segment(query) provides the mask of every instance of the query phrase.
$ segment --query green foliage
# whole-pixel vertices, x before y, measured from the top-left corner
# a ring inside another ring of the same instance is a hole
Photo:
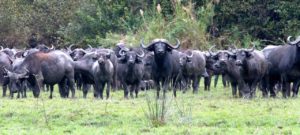
[[[235,44],[244,47],[249,47],[250,42],[256,42],[260,44],[282,44],[289,35],[295,36],[300,35],[300,14],[298,1],[283,0],[279,1],[266,1],[256,0],[244,1],[198,0],[137,0],[133,1],[125,0],[74,0],[70,1],[54,0],[49,1],[45,0],[0,0],[0,44],[7,46],[23,46],[27,45],[27,40],[31,33],[38,33],[40,41],[48,45],[53,44],[57,46],[62,46],[73,43],[83,46],[89,44],[96,46],[111,47],[120,41],[124,41],[133,46],[137,46],[142,38],[147,42],[155,38],[165,38],[175,43],[175,38],[179,38],[182,42],[182,48],[190,48],[207,49],[210,44],[217,44],[219,48],[223,48],[231,44]]]
[[[81,0],[66,1],[58,0],[53,0],[49,1],[45,0],[33,0],[35,1],[27,0],[0,0],[0,7],[0,40],[2,44],[10,47],[15,46],[23,46],[27,45],[27,38],[33,33],[38,33],[41,41],[47,44],[54,44],[53,37],[57,34],[56,32],[62,27],[68,24],[69,20],[74,16],[73,11],[78,8]]]
[[[282,44],[282,40],[285,40],[288,35],[299,35],[300,33],[299,29],[300,25],[299,21],[300,19],[300,12],[297,7],[299,7],[298,1],[290,1],[286,0],[280,1],[269,1],[253,0],[248,1],[220,1],[220,3],[216,4],[215,13],[216,11],[215,21],[218,26],[220,30],[221,35],[225,35],[229,40],[229,42],[235,41],[240,42],[243,46],[247,46],[247,42],[243,42],[246,41],[250,38],[252,40],[258,40],[268,41],[264,43],[271,44]]]

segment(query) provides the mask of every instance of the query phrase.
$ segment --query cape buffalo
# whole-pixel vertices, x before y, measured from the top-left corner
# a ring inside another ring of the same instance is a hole
[[[263,78],[267,73],[268,69],[268,63],[265,57],[261,51],[254,50],[254,46],[252,49],[238,49],[235,54],[236,58],[236,65],[240,66],[241,68],[240,72],[243,80],[244,80],[246,86],[250,89],[249,98],[255,97],[255,93],[257,85]]]
[[[117,73],[122,85],[123,85],[124,89],[124,97],[127,98],[128,98],[128,90],[130,93],[130,95],[133,99],[133,92],[135,92],[136,96],[137,99],[138,95],[138,91],[140,87],[139,87],[141,83],[143,76],[144,69],[144,65],[142,60],[144,56],[144,52],[142,50],[141,52],[143,53],[139,54],[139,50],[137,49],[130,48],[129,50],[122,49],[119,51],[119,55],[121,56],[118,61],[119,65],[118,66]],[[129,86],[131,86],[130,90],[129,87]]]
[[[28,55],[20,65],[16,67],[13,71],[9,71],[8,78],[16,78],[20,81],[26,79],[33,88],[33,94],[35,98],[39,97],[41,86],[45,84],[53,85],[58,83],[60,88],[61,97],[68,97],[67,91],[64,86],[68,85],[72,92],[72,97],[75,97],[74,78],[74,69],[73,62],[70,56],[61,51],[52,51],[48,53],[40,52],[35,52]],[[12,85],[18,87],[15,89],[22,89],[16,84],[15,80]],[[49,98],[52,98],[53,89],[51,89]],[[68,83],[66,85],[66,80]]]
[[[148,51],[153,51],[154,53],[154,61],[152,64],[153,78],[156,84],[157,88],[157,97],[159,98],[160,89],[161,89],[160,83],[162,84],[163,88],[163,95],[164,99],[166,97],[166,93],[169,83],[171,79],[173,70],[174,70],[173,63],[175,60],[173,59],[171,54],[173,49],[177,49],[180,47],[180,43],[178,39],[177,40],[177,44],[174,46],[170,44],[167,40],[163,39],[154,39],[149,45],[145,46],[142,39],[140,46]],[[176,89],[174,89],[173,92],[174,97],[176,97]]]
[[[187,50],[181,55],[180,60],[180,64],[182,68],[182,74],[184,79],[188,78],[192,80],[193,81],[192,85],[193,89],[193,93],[197,93],[201,76],[206,77],[208,77],[208,74],[205,67],[206,65],[205,54],[197,50]]]

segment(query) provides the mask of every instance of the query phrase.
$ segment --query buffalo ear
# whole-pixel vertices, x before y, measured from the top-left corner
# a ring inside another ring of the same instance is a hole
[[[172,53],[173,48],[169,47],[166,43],[166,50],[171,53]]]
[[[125,64],[126,63],[126,59],[125,56],[120,56],[122,57],[118,58],[117,62],[118,60],[118,63]]]
[[[136,58],[136,63],[140,64],[141,63],[143,62],[141,58]]]
[[[252,53],[250,52],[246,52],[246,57],[248,58],[252,57]]]
[[[74,52],[72,51],[69,55],[72,57],[73,55],[74,57]]]
[[[150,45],[149,48],[148,46],[146,50],[152,52],[150,51],[154,51],[154,44]]]

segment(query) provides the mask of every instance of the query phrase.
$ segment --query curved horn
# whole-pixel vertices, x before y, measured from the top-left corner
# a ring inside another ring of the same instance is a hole
[[[295,45],[299,43],[300,43],[300,37],[299,35],[295,41],[290,41],[291,36],[290,35],[287,39],[288,44],[291,45]]]
[[[54,50],[55,48],[53,44],[50,49],[50,50]]]
[[[217,45],[213,45],[213,46],[209,48],[209,54],[212,55],[213,55],[213,52],[211,50]]]
[[[1,49],[0,51],[2,51],[4,49],[2,45],[1,47],[0,45]]]
[[[142,54],[138,54],[137,52],[137,56],[142,58],[142,56],[143,58],[145,54],[143,50],[141,50],[142,52]]]
[[[187,55],[188,58],[192,58],[194,54],[192,50],[191,53],[191,55]]]
[[[292,36],[288,36],[287,41],[290,45],[291,42],[290,40]]]
[[[255,50],[255,45],[252,41],[251,44],[253,45],[251,49],[248,49],[245,51],[252,52]]]
[[[126,51],[125,49],[124,51],[123,47],[119,52],[119,55],[124,56]]]
[[[235,54],[229,51],[225,51],[227,54],[232,56],[233,55]]]
[[[90,49],[94,49],[93,48],[89,43],[88,46]]]
[[[179,39],[176,38],[176,45],[174,46],[170,45],[172,44],[166,43],[173,49],[178,49],[180,47],[180,43]]]
[[[145,46],[144,43],[144,39],[141,39],[140,44],[141,47],[145,49],[149,48],[147,47],[149,46]]]
[[[71,44],[68,48],[69,51],[72,51],[72,47],[76,44]]]

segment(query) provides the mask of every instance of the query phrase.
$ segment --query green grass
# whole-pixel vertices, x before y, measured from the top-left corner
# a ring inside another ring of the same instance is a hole
[[[280,98],[272,99],[264,99],[260,97],[261,92],[258,90],[258,97],[252,100],[238,99],[232,98],[230,88],[223,89],[219,83],[218,88],[212,88],[211,91],[203,91],[203,87],[200,87],[200,91],[198,95],[193,95],[191,89],[185,94],[179,93],[176,99],[171,96],[171,92],[168,92],[167,106],[168,106],[164,125],[157,127],[153,126],[146,115],[147,107],[146,97],[149,96],[155,100],[154,91],[140,92],[139,99],[131,99],[127,100],[123,99],[123,91],[111,92],[111,99],[107,100],[96,100],[92,98],[92,94],[90,91],[88,99],[82,99],[82,91],[76,91],[76,99],[60,99],[57,89],[52,100],[48,99],[49,93],[43,92],[41,98],[37,99],[32,98],[32,93],[27,94],[31,97],[24,99],[18,99],[0,98],[0,134],[76,134],[165,134],[175,135],[190,134],[219,134],[223,135],[228,134],[256,134],[300,134],[300,99],[284,99]]]

